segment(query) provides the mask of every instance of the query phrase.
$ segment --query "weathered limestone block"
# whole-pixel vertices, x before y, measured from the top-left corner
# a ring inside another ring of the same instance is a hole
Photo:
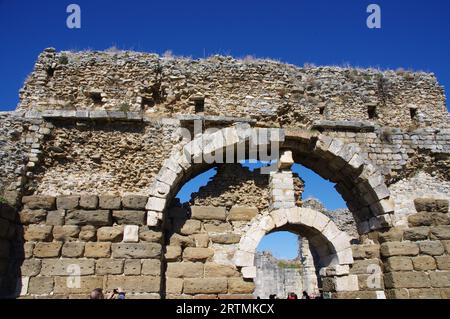
[[[116,211],[116,210],[112,212],[113,221],[118,224],[133,225],[145,225],[146,223],[146,213],[145,211],[129,210],[120,210]]]
[[[82,298],[85,299],[93,289],[103,287],[103,276],[79,276],[80,283],[79,287],[76,285],[71,284],[70,280],[66,277],[54,277],[55,280],[54,291],[55,294],[69,295],[76,294],[83,294]]]
[[[445,248],[447,254],[450,254],[450,240],[442,240],[441,242]]]
[[[226,219],[226,211],[224,207],[202,206],[191,206],[192,216],[193,219],[202,220],[218,220],[225,221]]]
[[[432,255],[432,256],[441,255],[444,253],[444,248],[440,241],[420,241],[419,243],[418,241],[420,252],[421,254]]]
[[[379,291],[384,292],[384,278],[383,274],[380,272],[376,274],[359,274],[358,277],[358,282],[359,290],[370,291]],[[381,298],[384,299],[386,298]]]
[[[63,242],[39,242],[35,245],[33,253],[35,257],[42,258],[50,258],[59,257],[61,251],[62,243]]]
[[[177,278],[167,278],[166,281],[166,293],[169,294],[180,294],[182,293],[183,283],[183,279]]]
[[[98,196],[94,195],[81,195],[80,197],[79,204],[80,208],[85,209],[97,209],[99,204],[99,200]]]
[[[414,204],[417,212],[423,212],[421,211],[432,212],[437,212],[446,213],[448,212],[449,204],[448,200],[437,199],[427,198],[418,198],[414,200]]]
[[[64,257],[68,257],[75,258],[80,257],[83,255],[85,247],[85,243],[79,242],[66,242],[63,247],[62,250],[62,256]]]
[[[228,288],[227,278],[185,278],[183,285],[183,292],[187,294],[210,294],[227,293],[227,286]]]
[[[201,228],[201,222],[197,220],[190,219],[185,221],[180,230],[180,233],[183,235],[190,235],[199,232]]]
[[[431,284],[430,279],[426,273],[422,272],[391,272],[384,275],[384,280],[386,288],[425,288],[430,287]]]
[[[385,232],[380,232],[379,235],[379,241],[380,243],[389,242],[397,242],[402,240],[403,235],[404,231],[402,229],[396,228],[391,228],[389,231]]]
[[[161,252],[161,245],[156,243],[112,243],[112,254],[113,258],[156,258],[160,256]]]
[[[204,228],[206,232],[211,233],[222,233],[231,232],[232,230],[232,228],[230,224],[226,223],[217,224],[209,223],[204,223]]]
[[[53,229],[53,238],[56,240],[65,242],[66,241],[72,241],[76,240],[80,232],[80,228],[79,226],[71,225],[65,225],[63,226],[54,226]]]
[[[375,244],[367,244],[363,245],[352,245],[352,250],[354,259],[365,259],[380,258],[380,246]]]
[[[248,267],[242,267],[241,271],[242,273],[243,278],[250,279],[256,278],[256,274],[257,272],[256,267],[252,266]]]
[[[444,256],[436,256],[435,259],[437,264],[437,268],[440,270],[450,270],[450,256],[446,256],[448,255]]]
[[[409,298],[412,299],[441,299],[441,294],[439,289],[432,289],[426,288],[428,289],[409,289]]]
[[[376,266],[381,267],[381,263],[379,259],[368,259],[366,260],[356,260],[353,264],[351,269],[350,270],[350,274],[371,274],[373,269],[372,267]]]
[[[193,239],[187,236],[183,236],[178,234],[174,234],[170,237],[169,241],[169,245],[173,246],[190,247],[195,247],[195,243]]]
[[[271,216],[274,222],[276,227],[280,227],[286,225],[288,222],[288,218],[285,209],[280,209],[273,211],[271,214]]]
[[[124,264],[124,275],[137,275],[141,274],[141,260],[127,259]]]
[[[431,212],[421,212],[408,216],[408,221],[409,225],[413,227],[418,226],[430,226],[449,225],[450,223],[450,218],[447,214]]]
[[[137,195],[126,195],[122,197],[122,204],[125,209],[141,210],[145,209],[145,208],[148,198],[147,196]]]
[[[121,198],[117,196],[113,195],[103,195],[99,196],[99,206],[101,209],[112,210],[117,210],[121,208]]]
[[[254,292],[255,286],[254,282],[251,280],[245,280],[241,278],[229,278],[228,281],[228,293],[233,294],[251,294]]]
[[[166,200],[162,198],[154,197],[149,197],[145,208],[148,210],[154,211],[157,212],[162,212],[164,209],[166,204]]]
[[[152,242],[160,242],[162,238],[162,233],[157,231],[154,231],[150,229],[146,226],[142,227],[141,226],[139,233],[139,238],[141,241]]]
[[[124,227],[123,242],[130,243],[135,243],[139,242],[139,226],[137,225],[125,225]]]
[[[28,293],[32,295],[39,295],[50,294],[53,290],[54,285],[54,281],[53,277],[48,277],[40,276],[38,277],[34,277],[30,278],[28,288]]]
[[[101,226],[105,226],[112,225],[111,213],[107,210],[75,210],[71,211],[68,211],[64,222],[68,225],[77,225],[82,226],[86,225]]]
[[[114,226],[110,227],[102,227],[97,230],[97,237],[98,241],[103,241],[118,242],[122,241],[123,233],[123,226]]]
[[[231,233],[227,233],[225,234],[219,234],[211,235],[211,239],[213,243],[226,244],[230,244],[239,243],[241,236],[237,234]]]
[[[335,277],[334,279],[335,289],[337,292],[346,291],[356,291],[359,289],[358,276],[354,275],[347,275],[349,276]]]
[[[58,196],[56,199],[56,205],[58,210],[70,210],[78,208],[79,204],[79,201],[80,197],[78,196]]]
[[[413,266],[411,258],[407,257],[389,257],[385,263],[386,270],[387,272],[402,271],[411,271],[413,270]]]
[[[97,233],[95,226],[89,225],[85,225],[87,226],[82,226],[79,235],[79,239],[83,241],[92,241],[96,240],[96,231]]]
[[[63,210],[57,210],[55,211],[49,211],[47,214],[46,219],[46,223],[47,225],[58,226],[64,225],[65,219],[65,211]]]
[[[249,266],[253,266],[254,264],[254,259],[255,257],[253,253],[248,252],[240,250],[237,250],[233,258],[233,260],[236,266],[242,266],[240,267]]]
[[[86,242],[85,247],[84,256],[90,258],[106,258],[110,257],[111,253],[111,243],[109,242]]]
[[[429,256],[417,256],[412,258],[413,266],[414,266],[414,270],[418,271],[422,271],[435,270],[436,268],[436,263],[433,257]]]
[[[24,209],[19,213],[19,217],[21,224],[25,225],[32,224],[38,224],[46,220],[47,213],[48,212],[42,209],[33,210],[29,209]]]
[[[238,277],[239,273],[235,267],[227,265],[222,265],[215,263],[211,262],[207,262],[205,265],[205,269],[204,274],[205,277]]]
[[[418,254],[419,252],[419,248],[417,244],[416,243],[408,242],[387,242],[382,244],[381,243],[380,249],[381,255],[385,257],[396,256],[414,256]]]
[[[401,288],[397,289],[390,289],[386,290],[386,295],[388,299],[409,299],[409,290],[405,288]]]
[[[162,212],[152,211],[151,210],[147,212],[147,217],[146,224],[147,226],[154,227],[159,225],[161,220],[162,220]]]
[[[161,274],[161,264],[160,260],[156,259],[147,259],[149,260],[144,260],[142,263],[142,269],[141,273],[144,275],[160,276]]]
[[[172,263],[167,263],[167,267],[166,274],[167,277],[178,278],[195,278],[202,277],[204,273],[204,264],[199,262],[188,262],[176,263],[170,262]]]
[[[38,209],[51,210],[55,209],[55,205],[56,201],[54,197],[48,196],[25,196],[22,198],[22,202],[27,208],[32,209]]]
[[[24,258],[26,258],[27,259],[32,257],[34,248],[35,247],[35,243],[31,242],[26,242],[23,244]],[[9,249],[8,252],[4,257],[8,256],[9,258]],[[2,256],[3,257],[1,253],[0,252],[0,256]],[[1,243],[1,239],[0,241]]]
[[[450,225],[446,225],[444,226],[440,226],[432,227],[431,230],[431,236],[430,234],[431,239],[447,240],[450,239]]]
[[[156,293],[160,291],[160,277],[148,276],[129,276],[111,275],[107,275],[106,288],[108,290],[117,289],[115,288],[120,287],[129,293],[152,292]]]
[[[27,259],[22,262],[20,269],[20,272],[22,276],[29,276],[27,277],[35,276],[39,274],[41,269],[41,260],[37,259]]]
[[[51,241],[52,239],[52,233],[53,227],[48,225],[30,225],[25,228],[24,235],[24,239],[27,241]]]
[[[228,216],[228,220],[231,221],[249,221],[255,217],[258,213],[258,209],[255,207],[249,207],[233,206],[230,210]]]
[[[200,248],[188,247],[184,249],[183,254],[183,260],[192,261],[206,260],[210,258],[214,255],[214,250],[210,248]]]
[[[432,287],[443,288],[450,288],[450,271],[441,271],[437,272],[430,272],[430,276],[431,282]]]
[[[106,275],[111,274],[109,275],[119,274],[123,273],[124,261],[119,259],[99,259],[97,260],[96,261],[96,274],[99,275]]]
[[[95,261],[92,259],[77,259],[72,258],[68,259],[43,259],[42,262],[41,275],[46,276],[68,276],[73,275],[74,270],[79,271],[80,276],[89,275],[93,275],[95,268]]]
[[[430,233],[430,228],[428,227],[422,226],[420,227],[415,227],[405,230],[404,235],[404,240],[416,241],[420,240],[424,240],[428,239],[429,231]]]
[[[181,255],[182,251],[180,246],[166,246],[166,250],[165,257],[166,261],[177,261],[181,259]]]
[[[209,238],[208,234],[195,234],[190,236],[194,241],[195,245],[195,247],[206,248],[209,246],[210,236]]]

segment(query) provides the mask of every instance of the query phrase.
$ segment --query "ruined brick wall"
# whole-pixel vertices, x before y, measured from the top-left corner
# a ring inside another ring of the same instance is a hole
[[[150,227],[146,225],[146,213],[144,209],[148,197],[133,195],[121,197],[106,195],[82,195],[80,196],[29,196],[23,198],[24,207],[19,214],[23,229],[18,238],[18,242],[13,259],[16,263],[15,274],[21,279],[17,294],[23,297],[87,298],[93,288],[102,288],[110,291],[120,286],[127,291],[127,298],[159,298],[161,289],[162,232],[158,226]]]
[[[236,60],[232,58],[216,56],[202,60],[162,58],[157,55],[133,52],[57,52],[53,49],[46,49],[38,58],[33,72],[29,77],[20,93],[20,108],[37,110],[54,109],[76,110],[85,109],[99,109],[144,112],[155,115],[193,114],[195,110],[195,100],[204,99],[205,114],[249,117],[267,123],[295,126],[312,123],[318,120],[370,120],[379,124],[407,128],[413,126],[448,125],[444,92],[433,74],[417,72],[367,70],[333,67],[309,67],[303,68],[266,60]]]

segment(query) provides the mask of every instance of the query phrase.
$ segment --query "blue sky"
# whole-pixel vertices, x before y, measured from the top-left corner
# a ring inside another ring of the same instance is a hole
[[[200,58],[214,54],[221,54],[242,57],[249,55],[257,57],[267,57],[302,66],[306,63],[321,65],[349,65],[362,67],[399,68],[434,72],[440,82],[448,91],[450,84],[450,1],[442,0],[352,0],[276,0],[239,0],[215,1],[207,0],[177,1],[160,1],[52,0],[30,1],[0,0],[0,111],[14,109],[18,102],[18,92],[26,77],[31,71],[38,55],[45,47],[54,47],[58,50],[103,50],[115,45],[117,48],[160,53],[170,50],[176,55],[190,56]],[[322,194],[328,207],[335,208],[340,205],[339,200],[333,198],[331,188],[317,182],[304,192],[319,197],[316,193]],[[382,29],[366,28],[366,8],[371,2],[381,6]],[[66,24],[66,8],[71,2],[81,6],[81,29],[67,29]]]

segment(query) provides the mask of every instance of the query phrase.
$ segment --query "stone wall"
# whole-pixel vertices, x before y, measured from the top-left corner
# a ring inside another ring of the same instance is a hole
[[[292,292],[296,293],[298,297],[301,297],[303,289],[302,267],[300,261],[287,261],[278,259],[274,257],[269,253],[264,252],[255,254],[255,263],[256,269],[255,288],[254,295],[263,299],[268,299],[271,294],[275,294],[280,299],[286,299],[289,293]]]
[[[57,52],[50,47],[40,54],[33,71],[20,92],[20,108],[37,110],[52,109],[78,110],[83,109],[98,109],[132,111],[137,112],[143,111],[154,115],[192,113],[199,110],[211,115],[228,115],[253,118],[270,124],[287,125],[311,124],[318,120],[370,120],[383,125],[402,127],[440,125],[448,125],[444,92],[433,74],[419,72],[366,70],[334,67],[310,67],[302,68],[267,60],[238,60],[228,57],[216,56],[201,60],[161,57],[157,55],[133,52]]]
[[[17,264],[16,274],[20,279],[17,289],[21,297],[40,298],[86,298],[93,288],[102,288],[109,291],[120,286],[127,292],[127,298],[160,298],[161,279],[162,233],[160,228],[146,226],[146,213],[144,209],[148,197],[135,195],[120,197],[108,195],[82,195],[80,196],[24,196],[23,201],[24,207],[19,214],[23,230],[19,238],[22,242],[17,245],[14,258]]]

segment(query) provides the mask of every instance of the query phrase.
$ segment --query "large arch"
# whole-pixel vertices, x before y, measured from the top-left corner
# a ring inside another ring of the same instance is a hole
[[[269,148],[274,145],[279,148],[292,150],[295,160],[313,170],[324,178],[336,183],[336,190],[341,194],[355,218],[360,235],[373,230],[392,226],[391,215],[393,211],[389,190],[384,182],[384,178],[375,165],[360,155],[360,150],[357,146],[345,144],[342,140],[310,131],[257,128],[251,128],[247,123],[239,123],[233,126],[224,128],[213,133],[204,133],[173,152],[169,159],[165,160],[150,191],[150,195],[147,205],[149,226],[155,224],[158,219],[162,219],[162,214],[181,184],[194,175],[212,165],[204,159],[210,159],[217,154],[225,154],[225,149],[236,149],[244,147],[250,143],[255,148]],[[235,155],[234,160],[239,160]]]

